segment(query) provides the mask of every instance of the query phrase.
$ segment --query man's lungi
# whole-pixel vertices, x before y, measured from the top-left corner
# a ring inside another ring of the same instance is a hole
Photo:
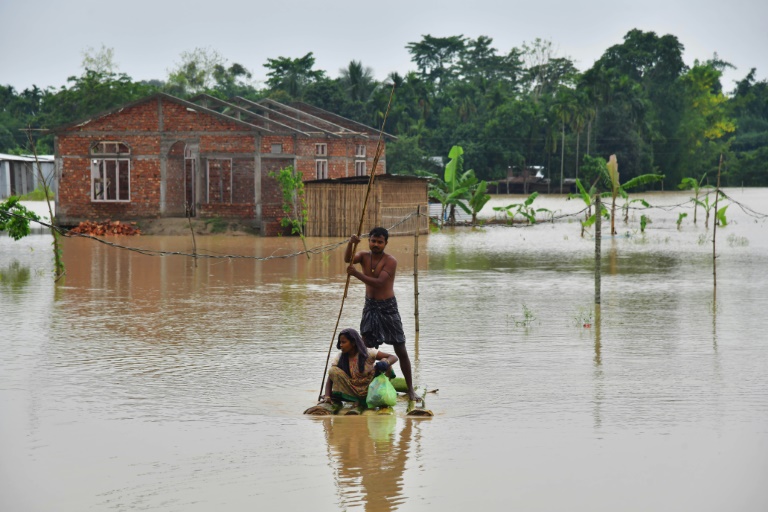
[[[367,346],[372,348],[376,348],[383,343],[394,345],[398,344],[405,343],[405,337],[401,318],[398,311],[396,297],[382,300],[377,300],[366,298],[360,326],[360,332]]]

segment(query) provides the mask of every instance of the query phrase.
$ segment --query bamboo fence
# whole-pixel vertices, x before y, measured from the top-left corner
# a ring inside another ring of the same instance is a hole
[[[390,235],[414,235],[418,227],[420,234],[428,234],[428,219],[426,215],[416,216],[417,207],[421,206],[423,212],[428,212],[427,181],[416,178],[384,176],[377,176],[368,204],[363,227],[364,234],[374,227],[381,226],[390,229]],[[367,184],[337,180],[305,183],[305,192],[309,218],[304,234],[309,237],[346,237],[356,232],[365,197]],[[405,222],[399,223],[410,216]]]

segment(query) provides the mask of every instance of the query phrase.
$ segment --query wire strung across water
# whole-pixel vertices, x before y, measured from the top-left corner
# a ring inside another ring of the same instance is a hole
[[[348,243],[347,239],[335,243],[318,246],[304,250],[278,255],[272,255],[264,257],[243,255],[190,253],[177,251],[165,251],[125,246],[105,240],[95,236],[71,232],[70,230],[52,225],[39,220],[33,219],[5,210],[0,210],[1,214],[29,220],[42,226],[56,231],[63,236],[87,238],[118,249],[131,251],[150,256],[179,256],[210,259],[247,259],[261,261],[292,258],[308,254],[320,254],[332,251]],[[736,200],[721,191],[722,196],[738,207],[746,214],[756,219],[763,219],[768,218],[768,214],[763,214]],[[642,207],[634,206],[622,206],[622,208],[637,210],[659,209],[669,211],[680,208],[691,208],[691,199],[682,203],[671,205]],[[552,222],[571,217],[577,217],[584,213],[588,206],[576,212],[567,214],[553,215],[547,218],[544,222]],[[387,229],[390,231],[419,214],[415,212],[404,217]],[[520,224],[505,224],[506,227],[525,228],[534,226],[534,224]]]

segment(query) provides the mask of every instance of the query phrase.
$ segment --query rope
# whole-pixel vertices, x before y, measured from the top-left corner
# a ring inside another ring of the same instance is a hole
[[[34,219],[6,210],[0,209],[0,215],[6,215],[28,220],[47,228],[52,229],[65,237],[72,238],[76,237],[90,239],[102,244],[118,249],[135,252],[143,255],[164,257],[169,256],[179,256],[203,259],[235,259],[265,261],[276,259],[284,259],[296,257],[308,254],[320,254],[332,251],[347,243],[348,239],[338,242],[318,246],[304,250],[278,255],[273,255],[265,257],[231,254],[212,254],[190,253],[178,251],[164,251],[126,246],[105,240],[92,235],[77,233],[73,233],[69,230]],[[392,230],[417,215],[413,212],[392,225],[388,230]]]

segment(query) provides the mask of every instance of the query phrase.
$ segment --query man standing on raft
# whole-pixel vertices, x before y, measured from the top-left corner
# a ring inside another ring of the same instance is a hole
[[[397,265],[396,258],[384,252],[388,239],[388,231],[382,227],[374,227],[369,234],[368,241],[370,250],[358,252],[352,257],[353,246],[361,241],[355,234],[350,238],[344,257],[345,262],[349,264],[346,272],[366,284],[366,298],[360,328],[360,332],[367,347],[376,348],[383,343],[392,344],[399,360],[402,371],[407,384],[409,400],[418,400],[413,387],[410,361],[405,344],[405,336],[394,292],[394,282]],[[354,265],[360,263],[363,271],[358,271]]]

